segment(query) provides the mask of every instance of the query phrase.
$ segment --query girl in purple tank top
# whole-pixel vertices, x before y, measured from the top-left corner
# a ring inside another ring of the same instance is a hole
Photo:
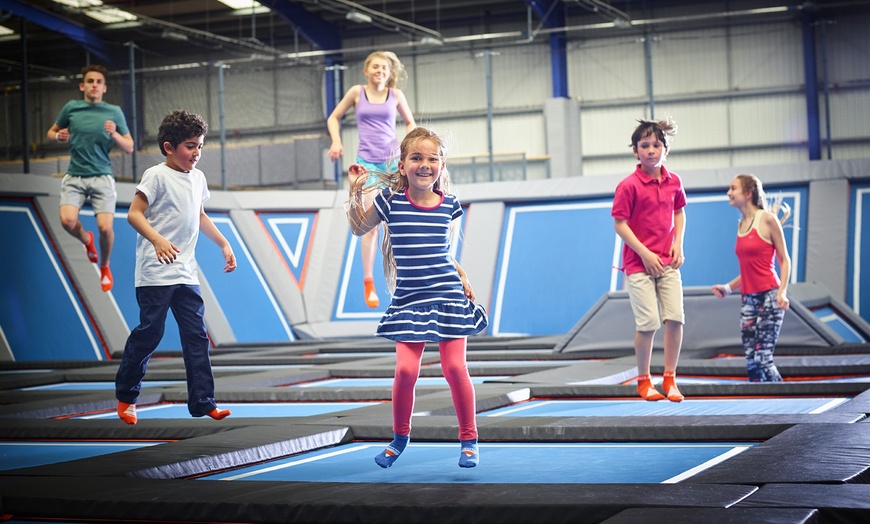
[[[363,73],[367,80],[366,84],[351,87],[327,119],[327,126],[332,142],[328,154],[333,163],[341,158],[344,152],[341,138],[340,121],[350,108],[354,107],[359,136],[359,146],[355,163],[365,166],[368,172],[372,172],[371,182],[376,183],[376,172],[385,173],[391,171],[390,166],[396,162],[395,150],[398,143],[396,132],[396,114],[400,114],[406,125],[406,132],[413,130],[416,124],[404,93],[396,87],[398,79],[406,77],[403,65],[394,53],[386,51],[377,51],[370,54],[365,61]],[[378,241],[378,227],[361,237],[361,256],[364,280],[364,293],[366,304],[371,308],[379,307],[380,301],[373,281],[373,269]],[[365,192],[367,198],[366,207],[371,205],[375,191]],[[354,181],[355,175],[349,173],[350,182]]]

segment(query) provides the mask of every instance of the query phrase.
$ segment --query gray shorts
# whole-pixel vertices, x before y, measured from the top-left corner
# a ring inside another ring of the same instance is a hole
[[[633,273],[627,277],[627,288],[631,305],[635,317],[636,331],[657,331],[661,326],[663,321],[670,320],[685,324],[681,275],[679,271],[667,266],[662,276],[658,277],[652,277],[644,272]]]
[[[73,205],[80,210],[88,198],[95,214],[115,212],[117,197],[114,177],[110,175],[102,175],[90,177],[77,176],[66,174],[62,180],[60,196],[60,205]]]

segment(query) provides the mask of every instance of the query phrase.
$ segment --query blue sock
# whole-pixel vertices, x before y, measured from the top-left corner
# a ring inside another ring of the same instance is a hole
[[[476,438],[471,440],[460,440],[461,448],[461,452],[459,460],[459,466],[465,468],[472,468],[478,465],[479,461],[479,457],[478,442]]]
[[[381,468],[389,468],[397,460],[399,456],[405,449],[409,441],[409,435],[403,436],[394,433],[394,438],[390,444],[379,454],[375,457],[375,461]]]

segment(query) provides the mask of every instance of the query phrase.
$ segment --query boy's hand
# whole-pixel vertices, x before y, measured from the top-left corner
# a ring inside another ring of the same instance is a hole
[[[165,238],[161,236],[156,240],[152,244],[154,247],[159,263],[172,264],[176,259],[180,249]]]
[[[676,246],[672,246],[670,255],[671,253],[672,260],[670,266],[675,270],[680,268],[685,262],[685,258],[680,247]]]
[[[654,277],[660,277],[664,272],[664,267],[660,258],[654,253],[652,251],[646,250],[646,254],[640,254],[647,274]]]
[[[111,135],[115,132],[117,127],[114,121],[110,120],[107,120],[104,124],[104,130],[107,134],[107,135],[111,137]]]
[[[62,128],[64,129],[59,129],[56,133],[56,140],[59,142],[68,142],[70,135],[68,128]]]
[[[225,258],[226,264],[224,268],[224,272],[231,272],[237,268],[236,258],[235,257],[231,247],[229,245],[222,249],[223,254]]]

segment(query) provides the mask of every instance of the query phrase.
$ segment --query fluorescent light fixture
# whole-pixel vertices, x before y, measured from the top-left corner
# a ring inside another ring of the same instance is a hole
[[[11,35],[15,33],[15,31],[7,27],[0,25],[0,36],[2,36]]]
[[[106,24],[137,20],[136,15],[120,9],[112,7],[104,7],[102,0],[52,0],[56,3],[76,9],[80,9],[84,15]]]
[[[250,10],[253,6],[259,6],[260,4],[254,0],[217,0],[221,3],[233,9],[246,9]]]
[[[358,23],[372,23],[372,17],[367,14],[354,10],[350,10],[346,15],[346,19]]]
[[[178,41],[188,41],[188,37],[186,34],[166,29],[160,34],[162,39]]]
[[[444,44],[443,40],[435,37],[429,36],[425,36],[421,38],[420,43],[421,45],[436,46],[443,46]]]
[[[137,20],[136,16],[128,12],[115,8],[95,8],[84,11],[85,15],[105,24],[109,24],[127,21],[132,21]]]

